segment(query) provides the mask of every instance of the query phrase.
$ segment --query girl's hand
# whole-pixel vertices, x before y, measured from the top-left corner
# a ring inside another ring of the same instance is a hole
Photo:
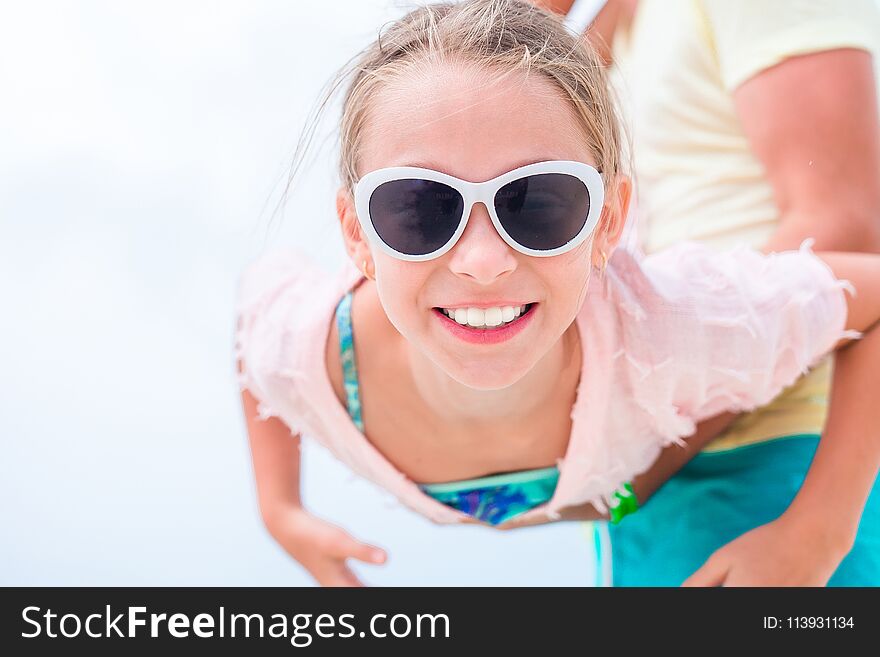
[[[810,527],[784,515],[780,518],[748,532],[714,552],[701,568],[687,579],[681,586],[825,586],[850,548],[822,531],[811,531]]]
[[[267,526],[271,534],[286,551],[308,571],[321,586],[360,587],[364,586],[347,565],[346,560],[350,558],[374,564],[383,564],[386,559],[386,552],[380,548],[359,542],[344,530],[337,526],[319,519],[300,507],[294,507],[277,514]]]

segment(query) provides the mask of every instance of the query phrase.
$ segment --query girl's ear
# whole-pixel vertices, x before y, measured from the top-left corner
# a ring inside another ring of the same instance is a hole
[[[602,258],[602,252],[609,258],[621,239],[629,208],[632,191],[632,182],[628,176],[620,174],[609,188],[606,200],[603,206],[602,213],[594,242],[593,257],[593,264],[599,268],[603,267]]]
[[[372,260],[368,244],[363,235],[357,216],[352,196],[344,186],[337,191],[336,200],[336,209],[341,228],[346,250],[349,256],[358,268],[362,267],[364,260]]]

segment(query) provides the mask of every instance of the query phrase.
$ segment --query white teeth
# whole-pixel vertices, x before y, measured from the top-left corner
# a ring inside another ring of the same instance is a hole
[[[459,308],[452,310],[442,308],[441,310],[448,316],[460,324],[479,328],[494,327],[511,322],[525,311],[527,305],[515,306],[493,307],[484,309],[478,308]]]
[[[483,309],[475,308],[472,307],[467,309],[467,323],[472,326],[476,327],[484,325],[485,313]]]
[[[489,327],[500,325],[502,321],[502,309],[497,307],[493,307],[485,310],[485,316],[484,321],[486,326],[491,326]]]

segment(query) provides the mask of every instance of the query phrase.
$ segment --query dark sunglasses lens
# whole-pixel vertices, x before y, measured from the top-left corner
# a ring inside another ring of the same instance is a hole
[[[496,212],[501,223],[510,236],[521,245],[536,250],[550,250],[561,247],[577,236],[586,222],[590,208],[590,196],[582,180],[567,174],[547,173],[527,176],[511,182],[499,189],[494,200]]]
[[[370,197],[369,210],[373,225],[380,238],[393,249],[408,255],[423,255],[438,250],[451,239],[462,217],[464,201],[460,193],[451,187],[439,182],[416,179],[405,179],[384,183],[376,188]]]

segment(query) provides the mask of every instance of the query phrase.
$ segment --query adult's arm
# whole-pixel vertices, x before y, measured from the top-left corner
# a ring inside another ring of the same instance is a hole
[[[814,238],[817,249],[880,252],[880,124],[871,54],[858,48],[840,48],[791,57],[746,79],[733,91],[735,106],[754,153],[765,167],[780,211],[780,224],[764,248],[765,252],[795,248],[807,237]],[[877,475],[877,433],[872,417],[873,403],[864,391],[876,385],[876,357],[880,335],[875,328],[865,340],[838,353],[826,427],[803,486],[779,522],[757,528],[713,553],[703,566],[685,582],[689,585],[809,583],[792,564],[803,563],[814,584],[824,584],[852,545],[867,493]],[[791,536],[817,553],[831,555],[828,567],[817,568],[808,549],[787,555],[788,577],[781,576],[773,552],[778,528],[789,527]]]
[[[733,92],[736,109],[755,155],[764,166],[780,212],[780,225],[764,247],[764,252],[796,249],[806,237],[815,239],[815,251],[880,252],[880,116],[871,53],[857,48],[839,48],[788,58],[742,82]],[[808,508],[798,516],[823,522],[829,541],[851,542],[864,502],[840,507],[853,513],[833,514],[843,525],[837,530],[827,523],[818,501],[831,499],[821,492],[853,444],[860,442],[856,435],[870,431],[871,427],[859,425],[869,415],[865,400],[852,389],[872,376],[857,356],[870,348],[864,344],[839,354],[834,374],[828,422],[810,472],[789,514]],[[865,342],[878,342],[875,334]],[[855,496],[865,493],[862,485]]]
[[[805,238],[814,238],[816,250],[880,252],[880,121],[871,53],[857,48],[839,48],[789,58],[745,80],[733,92],[735,107],[752,149],[766,170],[780,213],[779,226],[763,249],[768,252],[797,248]],[[840,352],[834,374],[828,423],[805,482],[785,516],[794,519],[800,536],[809,536],[842,556],[851,546],[867,493],[876,474],[876,456],[870,422],[871,405],[860,388],[876,381],[869,354],[879,340],[875,330],[863,343]],[[714,558],[692,577],[694,583],[715,583],[723,560]],[[849,457],[854,451],[864,455],[857,473]],[[841,471],[847,472],[847,486],[840,486]]]
[[[765,246],[765,251],[778,251],[797,248],[806,237],[815,237],[814,250],[880,252],[880,125],[871,53],[853,48],[839,48],[790,58],[746,80],[734,92],[735,107],[754,153],[766,170],[780,215],[779,227]]]
[[[563,15],[566,15],[574,4],[575,0],[532,0],[533,4],[555,13]]]

